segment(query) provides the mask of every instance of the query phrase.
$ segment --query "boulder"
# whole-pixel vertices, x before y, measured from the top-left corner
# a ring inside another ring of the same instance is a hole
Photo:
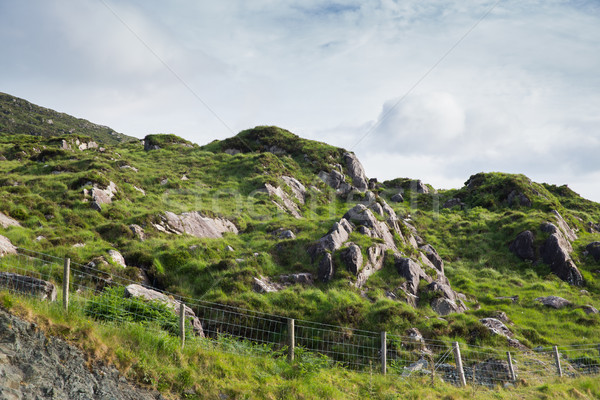
[[[413,295],[417,295],[417,293],[420,281],[422,278],[428,282],[432,282],[432,278],[427,275],[423,270],[419,264],[409,258],[401,257],[396,257],[395,262],[395,266],[397,270],[400,275],[407,279],[406,286],[407,292]]]
[[[479,321],[493,334],[502,336],[508,338],[512,338],[514,335],[506,326],[503,322],[498,319],[494,318],[484,318]]]
[[[555,210],[552,211],[557,221],[558,226],[562,231],[565,236],[569,241],[573,241],[577,239],[578,237],[576,234],[569,226],[562,216]]]
[[[432,309],[437,313],[442,316],[448,315],[450,313],[460,313],[466,311],[467,308],[463,301],[459,298],[457,294],[451,287],[446,277],[444,275],[426,286],[426,291],[436,293],[437,298],[431,302]]]
[[[317,176],[330,187],[337,190],[342,188],[345,183],[345,178],[343,174],[336,170],[332,170],[332,171],[328,173],[324,171],[320,171]]]
[[[532,232],[528,230],[519,233],[515,239],[510,245],[509,250],[519,257],[520,259],[525,260],[535,261],[536,255],[535,256],[534,240],[534,236]]]
[[[322,252],[326,250],[331,251],[338,250],[348,239],[350,234],[353,230],[353,228],[349,222],[344,217],[338,222],[334,223],[332,230],[326,235],[319,240],[315,253],[313,256]]]
[[[371,210],[362,204],[357,204],[344,215],[344,219],[351,221],[359,225],[365,226],[369,229],[371,237],[376,237],[383,240],[384,243],[390,248],[396,248],[394,238],[385,222],[379,221],[376,219]]]
[[[129,225],[129,228],[135,237],[142,241],[146,240],[145,239],[145,233],[142,227],[136,224],[133,224]]]
[[[31,295],[41,300],[55,301],[57,296],[57,290],[54,284],[44,280],[14,273],[4,272],[0,272],[0,288],[6,289],[28,295]]]
[[[317,271],[318,279],[323,282],[329,282],[333,278],[334,272],[333,259],[330,253],[326,252],[323,256],[319,262]]]
[[[349,272],[350,272],[354,275],[358,275],[359,271],[362,269],[363,263],[363,258],[361,250],[359,246],[351,242],[348,247],[344,249],[340,252],[340,256],[342,261],[345,265]]]
[[[385,250],[387,247],[383,244],[377,244],[372,246],[367,249],[367,262],[362,268],[357,275],[356,287],[362,287],[366,282],[369,277],[375,272],[380,270],[383,266],[384,259],[385,255]]]
[[[354,153],[349,152],[344,154],[343,157],[344,161],[345,161],[348,174],[352,180],[353,184],[359,191],[363,192],[368,190],[368,180],[365,173],[364,169],[362,165]]]
[[[281,283],[287,286],[297,284],[310,285],[314,285],[313,275],[310,273],[295,273],[297,274],[292,274],[280,275],[279,279]]]
[[[586,246],[586,250],[590,256],[591,255],[596,261],[600,261],[600,242],[596,241],[591,243]]]
[[[572,304],[571,302],[563,298],[556,296],[549,296],[545,297],[539,297],[534,300],[538,301],[544,305],[550,307],[557,309],[560,309],[564,307],[568,306]]]
[[[458,206],[462,209],[467,205],[459,198],[453,198],[444,202],[444,203],[442,206],[442,208],[452,208]]]
[[[179,215],[167,211],[159,217],[162,219],[160,224],[152,224],[155,228],[161,231],[178,235],[183,234],[188,234],[200,238],[222,238],[224,233],[239,233],[236,227],[231,221],[220,218],[210,218],[202,216],[199,212],[185,212]]]
[[[137,284],[130,284],[125,289],[125,297],[129,297],[142,298],[148,301],[156,301],[164,303],[170,307],[178,316],[180,311],[180,302],[160,292],[142,286]],[[198,336],[205,337],[201,322],[197,317],[192,309],[185,305],[184,306],[184,313],[192,325],[193,331]]]
[[[7,228],[11,226],[15,226],[20,227],[21,225],[18,221],[0,212],[0,226],[3,228]]]
[[[570,243],[559,233],[553,233],[544,243],[540,249],[540,253],[544,262],[550,266],[552,272],[564,281],[576,286],[580,286],[584,284],[583,277],[569,255],[572,250]]]
[[[531,207],[532,203],[530,199],[524,194],[521,192],[517,192],[516,190],[512,190],[508,196],[507,201],[509,206],[520,206]]]
[[[463,311],[460,306],[456,304],[457,303],[446,298],[441,297],[432,301],[430,305],[431,305],[432,310],[441,316],[445,316],[454,313],[459,313]]]
[[[102,207],[101,204],[95,201],[92,201],[90,204],[90,206],[92,209],[97,211],[100,212],[102,211]]]
[[[114,182],[110,181],[109,185],[104,189],[99,188],[95,183],[94,186],[91,190],[91,195],[92,201],[100,205],[106,204],[110,204],[117,191],[117,188]]]
[[[258,293],[267,293],[276,292],[284,288],[282,285],[275,283],[271,281],[267,278],[261,276],[258,278],[254,277],[252,286],[254,291]]]
[[[384,216],[384,212],[383,208],[379,203],[375,202],[368,207],[373,211],[373,212],[383,217]]]
[[[430,191],[428,187],[420,180],[414,180],[410,182],[410,186],[411,190],[415,191],[420,194],[428,194]]]
[[[127,268],[126,263],[124,258],[121,253],[115,250],[110,250],[109,249],[108,254],[111,260],[116,264],[124,268]]]
[[[281,178],[284,182],[291,190],[297,200],[301,204],[305,204],[306,194],[306,189],[304,185],[295,178],[287,176],[282,176]]]
[[[280,199],[282,203],[274,202],[278,207],[285,211],[290,213],[294,217],[299,219],[302,218],[298,205],[291,200],[286,192],[280,187],[275,187],[266,182],[264,190],[272,197],[276,197]]]
[[[279,233],[278,238],[281,239],[295,239],[296,237],[294,233],[290,230],[289,229],[287,230],[283,230]]]
[[[0,235],[0,258],[8,254],[17,254],[17,249],[11,242],[7,237]]]
[[[444,263],[442,259],[437,252],[433,246],[429,244],[427,244],[419,247],[425,254],[426,256],[429,260],[435,267],[435,268],[443,274],[444,272]]]
[[[399,203],[404,202],[404,198],[402,194],[403,193],[398,193],[394,195],[389,199],[393,202]]]
[[[585,306],[581,306],[581,307],[587,315],[591,314],[598,314],[599,312],[596,308],[591,305],[583,305]]]

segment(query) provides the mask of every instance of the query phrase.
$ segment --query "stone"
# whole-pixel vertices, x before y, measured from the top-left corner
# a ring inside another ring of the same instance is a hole
[[[91,190],[91,195],[92,201],[97,203],[100,205],[106,204],[110,204],[117,191],[117,187],[114,182],[110,181],[108,186],[104,189],[99,188],[95,183],[94,186]]]
[[[581,306],[581,307],[587,315],[591,314],[598,314],[599,312],[596,308],[591,305],[583,305],[585,306]]]
[[[393,202],[398,203],[404,202],[404,198],[402,194],[403,193],[398,193],[394,195],[389,199]]]
[[[430,191],[428,187],[420,180],[414,180],[410,182],[410,186],[411,190],[415,191],[420,194],[428,194]]]
[[[382,269],[385,255],[386,246],[382,244],[377,244],[372,246],[367,249],[367,261],[357,275],[355,286],[360,288],[364,285],[369,277],[374,273]]]
[[[281,239],[295,239],[296,237],[294,233],[291,230],[287,229],[289,230],[284,230],[279,233],[278,238]]]
[[[458,206],[462,209],[467,205],[459,198],[452,198],[448,200],[443,203],[442,208],[452,208]]]
[[[503,322],[498,319],[494,318],[485,318],[480,320],[481,323],[493,334],[502,336],[508,338],[512,338],[514,335],[506,326]]]
[[[600,261],[600,244],[599,240],[594,242],[590,243],[586,246],[586,250],[590,256],[591,255],[595,260],[596,261]]]
[[[559,233],[553,233],[544,243],[540,249],[540,253],[544,262],[550,266],[552,272],[561,279],[575,286],[582,286],[584,283],[583,277],[570,257],[570,253],[572,250],[570,243]]]
[[[349,222],[344,217],[338,222],[334,223],[332,230],[326,235],[319,240],[316,253],[320,253],[326,250],[330,251],[334,251],[340,249],[344,243],[348,240],[349,236],[353,229]]]
[[[461,308],[453,301],[446,298],[441,297],[432,301],[431,304],[432,310],[438,314],[438,315],[445,316],[453,313],[457,313],[461,312]]]
[[[161,302],[167,305],[179,316],[181,302],[180,302],[156,290],[150,289],[137,284],[131,284],[125,287],[125,297],[143,298],[148,301],[156,301]],[[203,329],[200,321],[195,314],[193,310],[184,304],[184,314],[186,318],[188,318],[192,326],[194,332],[197,336],[204,337]]]
[[[101,204],[95,201],[92,201],[90,204],[90,206],[92,209],[97,211],[100,212],[102,211],[102,207]]]
[[[354,186],[361,192],[368,190],[368,180],[365,173],[364,169],[362,165],[354,153],[348,152],[343,155],[343,158],[346,164],[346,167],[348,174],[352,180]]]
[[[509,247],[509,250],[522,260],[526,260],[535,261],[536,258],[534,244],[534,236],[532,232],[527,230],[518,234],[514,241],[513,241]]]
[[[376,190],[379,186],[377,178],[370,178],[368,182],[368,189],[371,190]]]
[[[224,233],[230,233],[237,234],[238,230],[232,222],[226,219],[205,217],[198,212],[185,212],[178,215],[168,211],[160,216],[161,220],[161,224],[152,224],[155,228],[164,232],[178,235],[187,234],[200,238],[222,238]]]
[[[4,255],[17,254],[17,249],[7,237],[0,235],[0,258],[6,256]]]
[[[345,181],[345,178],[343,174],[333,169],[330,173],[324,172],[326,171],[321,171],[318,173],[318,177],[329,186],[334,189],[339,189]]]
[[[451,287],[446,277],[442,275],[441,277],[427,285],[426,290],[437,294],[437,298],[431,302],[431,306],[434,311],[440,315],[444,316],[450,313],[458,313],[466,311],[467,308],[463,301],[458,297],[456,292]]]
[[[334,273],[334,269],[332,255],[326,252],[323,256],[319,262],[318,267],[317,275],[319,280],[323,282],[329,282],[333,277]]]
[[[493,318],[497,319],[503,322],[504,323],[509,323],[511,322],[509,318],[505,312],[501,311],[498,310],[493,313]]]
[[[109,249],[108,254],[111,260],[116,264],[124,268],[126,268],[126,263],[124,258],[121,253],[116,250],[110,250]]]
[[[280,199],[282,204],[275,202],[275,204],[285,211],[290,213],[293,216],[298,219],[302,218],[298,205],[292,201],[286,192],[280,187],[275,187],[268,183],[265,183],[264,189],[270,197],[275,197]]]
[[[351,242],[348,247],[344,249],[340,252],[340,256],[342,261],[345,265],[347,269],[351,273],[356,276],[362,268],[363,264],[363,258],[361,250],[359,246]]]
[[[287,176],[282,176],[281,178],[290,189],[300,204],[305,204],[306,194],[306,189],[304,185],[295,178]]]
[[[422,278],[428,282],[432,282],[432,279],[426,274],[418,263],[409,258],[401,257],[396,257],[395,262],[395,266],[397,270],[400,275],[407,279],[406,286],[407,292],[415,296],[417,293],[420,281]]]
[[[530,199],[524,194],[522,192],[518,192],[514,190],[509,193],[509,194],[507,198],[508,205],[511,206],[515,205],[516,206],[520,206],[531,207],[532,203]]]
[[[277,292],[284,288],[282,285],[272,282],[266,278],[262,276],[258,278],[254,277],[252,286],[254,291],[258,293],[266,293]]]
[[[287,285],[301,284],[306,285],[313,285],[314,283],[313,275],[310,273],[295,273],[297,274],[292,274],[280,275],[279,279],[282,284]]]
[[[538,301],[544,305],[550,307],[557,309],[559,309],[563,308],[572,304],[571,302],[563,298],[556,296],[549,296],[545,297],[539,297],[534,300]]]
[[[444,263],[442,259],[439,255],[434,247],[430,244],[426,244],[419,247],[419,249],[423,251],[429,260],[435,267],[439,271],[443,274],[444,272]]]
[[[3,228],[7,228],[13,226],[20,227],[21,225],[18,221],[0,212],[0,226]]]
[[[383,217],[384,216],[384,212],[383,208],[379,203],[375,202],[376,203],[372,203],[369,207],[373,212]]]
[[[383,240],[383,241],[388,247],[392,249],[396,248],[394,238],[385,222],[379,221],[376,219],[371,210],[362,204],[358,204],[350,209],[344,216],[345,220],[351,221],[359,225],[363,225],[370,229],[371,237],[376,237]]]
[[[232,252],[234,252],[235,251],[233,247],[229,245],[228,244],[225,248],[225,251]]]
[[[401,376],[404,377],[408,377],[412,374],[419,371],[424,370],[428,370],[429,366],[427,365],[429,365],[428,361],[424,358],[420,358],[419,360],[413,363],[406,367],[404,367],[404,370]]]
[[[142,227],[136,224],[133,224],[129,225],[129,228],[135,237],[141,241],[144,241],[145,239],[145,233]]]
[[[50,282],[41,279],[9,272],[0,272],[0,288],[6,289],[28,295],[32,295],[40,300],[56,301],[57,291],[55,285]]]
[[[562,231],[566,238],[567,239],[572,242],[573,241],[577,239],[578,237],[574,231],[570,228],[568,224],[560,214],[556,210],[552,210],[552,215],[553,213],[557,221],[558,226]]]

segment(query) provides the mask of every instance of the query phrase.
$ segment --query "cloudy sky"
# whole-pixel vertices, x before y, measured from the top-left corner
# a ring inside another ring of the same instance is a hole
[[[109,126],[118,131],[141,138],[150,133],[174,133],[200,144],[234,135],[241,130],[259,125],[278,125],[304,137],[324,141],[356,152],[370,177],[384,178],[417,177],[439,188],[461,187],[471,174],[483,171],[522,172],[536,181],[568,185],[587,198],[600,201],[600,8],[599,0],[545,1],[489,0],[362,0],[358,1],[274,0],[175,0],[168,2],[153,0],[0,0],[0,90],[38,104]]]

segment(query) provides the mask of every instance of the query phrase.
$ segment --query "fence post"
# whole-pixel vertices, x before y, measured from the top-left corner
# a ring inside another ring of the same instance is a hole
[[[507,358],[509,373],[509,377],[512,382],[514,382],[516,381],[516,377],[513,365],[512,357],[510,351],[507,351]]]
[[[381,360],[382,374],[386,376],[387,368],[387,336],[386,331],[382,331],[384,332],[381,332]]]
[[[185,343],[185,306],[183,302],[180,302],[179,313],[179,330],[181,341],[181,346],[183,350]]]
[[[68,313],[69,298],[70,276],[70,258],[66,258],[64,259],[63,282],[63,307],[66,313],[67,311]]]
[[[288,319],[288,359],[291,363],[294,359],[295,337],[295,326],[294,319],[289,318],[291,319]]]
[[[464,373],[459,344],[458,342],[454,342],[453,345],[454,350],[454,354],[456,365],[457,374],[459,379],[460,386],[466,386],[466,381]]]
[[[561,378],[563,375],[560,361],[560,357],[557,346],[554,346],[554,354],[557,372],[557,373]]]

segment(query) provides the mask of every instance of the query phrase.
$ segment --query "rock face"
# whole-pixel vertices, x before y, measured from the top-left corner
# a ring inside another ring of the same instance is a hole
[[[479,321],[494,334],[506,337],[507,338],[512,338],[514,335],[506,326],[503,322],[495,318],[484,318]]]
[[[432,282],[432,278],[426,274],[423,270],[420,265],[411,259],[403,257],[398,257],[395,261],[395,266],[399,274],[400,275],[407,279],[406,285],[405,287],[407,292],[411,294],[416,296],[418,291],[420,281],[423,279],[430,283]]]
[[[341,256],[342,262],[347,266],[348,271],[357,276],[363,265],[363,258],[362,253],[360,247],[353,243],[350,243],[348,247],[341,251]]]
[[[2,257],[8,254],[17,254],[17,248],[13,245],[9,239],[1,235],[0,236],[0,257]]]
[[[435,268],[443,274],[444,272],[444,263],[442,259],[437,252],[434,247],[429,244],[427,244],[420,247],[420,248],[425,254],[428,260],[432,263]]]
[[[161,223],[152,225],[159,231],[180,235],[185,233],[200,238],[222,238],[224,233],[228,232],[237,234],[238,231],[235,225],[229,220],[218,218],[214,219],[202,216],[199,212],[186,212],[179,215],[167,211],[161,217]]]
[[[509,248],[513,253],[523,260],[535,261],[536,258],[534,244],[534,236],[531,231],[527,230],[519,234],[511,244]]]
[[[596,261],[600,261],[600,242],[596,241],[591,243],[586,246],[586,250]]]
[[[442,208],[452,208],[456,206],[460,206],[460,208],[463,208],[467,205],[459,198],[454,198],[447,200],[442,206]]]
[[[293,194],[300,204],[305,204],[306,194],[306,189],[304,185],[295,178],[287,176],[282,176],[281,178],[287,186],[291,189]]]
[[[141,241],[144,241],[145,239],[145,233],[142,227],[136,224],[132,224],[128,226],[130,227],[129,228],[136,238],[137,238]]]
[[[51,399],[136,400],[158,400],[164,398],[157,392],[151,392],[137,388],[127,382],[115,368],[100,364],[90,365],[82,351],[60,339],[48,337],[33,324],[29,323],[0,310],[0,374],[1,378],[0,391],[0,399]]]
[[[0,226],[3,228],[7,228],[11,226],[16,226],[21,227],[20,223],[16,220],[0,212]]]
[[[41,300],[55,301],[57,296],[57,291],[55,286],[50,282],[36,278],[7,272],[0,272],[0,288],[6,288],[12,291],[34,296]]]
[[[557,296],[549,296],[545,297],[539,297],[534,300],[540,302],[544,305],[557,309],[559,309],[567,306],[572,304],[572,303],[565,299]]]
[[[368,190],[368,180],[365,173],[362,165],[354,153],[345,153],[343,157],[344,161],[345,161],[348,173],[352,180],[353,184],[359,191],[363,192]]]
[[[334,268],[333,261],[331,253],[325,253],[319,262],[318,267],[318,279],[322,281],[322,282],[326,282],[330,281],[333,277],[334,273]]]
[[[514,189],[508,196],[507,201],[510,207],[511,206],[520,206],[531,207],[532,203],[530,199],[524,194],[522,192],[518,192]]]
[[[561,279],[575,286],[580,286],[584,284],[583,277],[570,256],[572,248],[569,242],[559,233],[553,233],[544,243],[541,248],[540,251],[543,261],[550,266],[552,272],[558,276]]]
[[[275,187],[266,182],[264,189],[270,197],[275,197],[281,200],[282,205],[276,201],[272,202],[283,211],[290,213],[294,217],[299,219],[302,218],[298,205],[292,201],[286,192],[280,187]]]
[[[150,301],[157,301],[165,303],[173,309],[177,315],[179,314],[180,308],[180,302],[169,297],[162,293],[142,286],[137,284],[130,284],[125,289],[125,297],[138,297]],[[192,309],[184,305],[184,309],[185,317],[191,322],[194,333],[200,337],[204,337],[203,329],[200,321],[196,316]]]
[[[560,228],[564,235],[567,240],[572,241],[576,240],[578,237],[576,234],[569,226],[562,216],[555,210],[551,211],[555,216],[557,223],[558,227]]]

